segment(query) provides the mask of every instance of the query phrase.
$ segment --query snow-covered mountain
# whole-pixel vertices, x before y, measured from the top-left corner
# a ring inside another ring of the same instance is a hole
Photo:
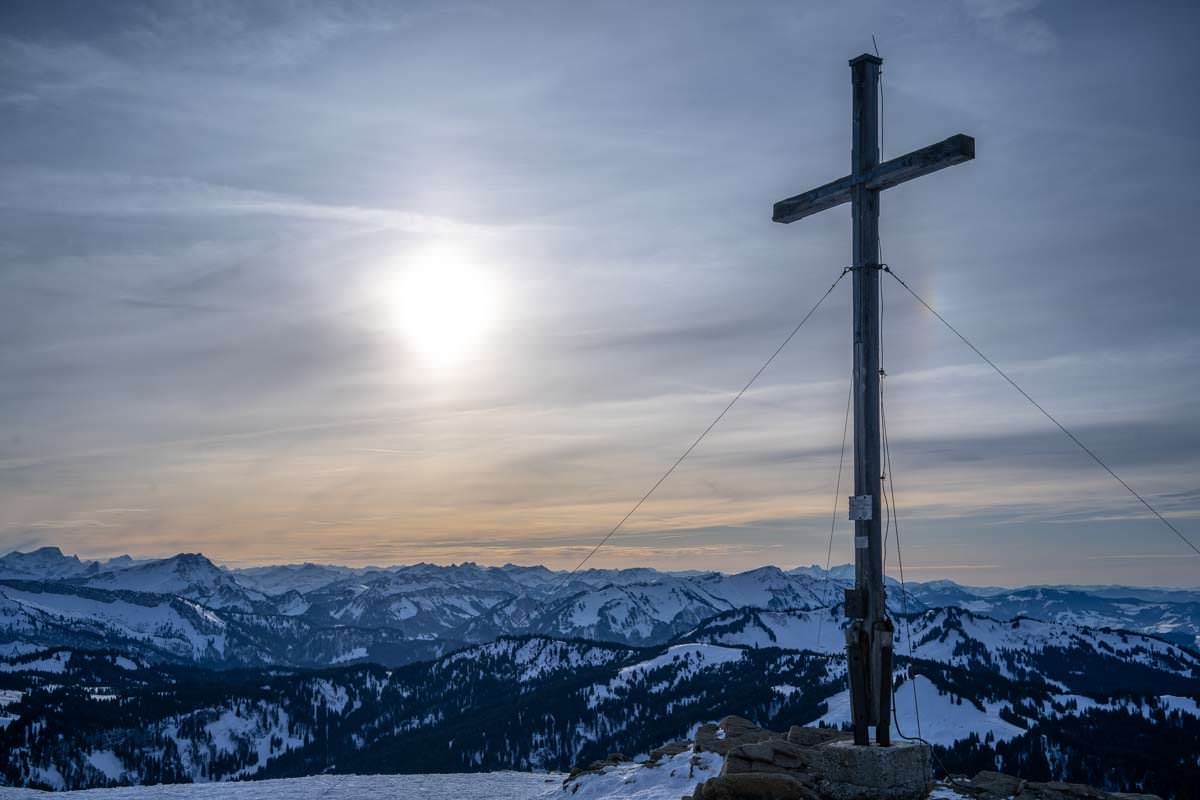
[[[118,568],[103,569],[83,579],[83,585],[94,588],[178,596],[198,602],[212,609],[230,609],[244,611],[263,609],[268,605],[266,595],[245,585],[200,554],[184,553],[169,558],[132,564]]]
[[[993,672],[1009,680],[1034,680],[1055,687],[1081,686],[1083,672],[1063,655],[1086,653],[1095,663],[1110,662],[1109,671],[1098,669],[1086,677],[1086,687],[1092,691],[1133,690],[1153,678],[1152,692],[1174,687],[1186,692],[1200,690],[1200,653],[1155,636],[1024,618],[1002,621],[957,608],[939,608],[896,619],[895,644],[897,653],[912,659],[943,664],[968,670]],[[844,647],[844,639],[831,610],[778,612],[741,608],[713,618],[683,637],[686,641],[745,648],[777,648],[839,655]]]
[[[589,570],[569,575],[539,567],[423,564],[360,568],[307,564],[227,569],[197,553],[141,562],[126,557],[105,562],[79,560],[52,547],[28,553],[11,553],[0,559],[0,591],[24,610],[11,621],[0,618],[0,646],[77,644],[82,631],[70,609],[100,603],[86,628],[93,637],[112,636],[111,643],[141,641],[161,649],[164,642],[146,640],[147,630],[173,641],[164,651],[177,658],[190,651],[200,663],[309,665],[364,660],[399,665],[507,635],[540,635],[644,646],[664,644],[710,620],[739,609],[810,610],[836,607],[852,578],[852,567],[780,569],[768,566],[736,574],[712,572],[665,573],[649,569]],[[971,588],[945,581],[907,585],[907,603],[897,582],[889,581],[889,606],[894,614],[946,607],[964,608],[999,619],[1026,617],[1045,621],[1152,633],[1195,647],[1200,636],[1200,592],[1094,587],[1093,591],[1069,587]],[[101,594],[82,595],[81,589],[139,596],[134,606],[196,608],[235,633],[197,649],[178,624],[156,625],[149,610],[142,621],[129,619],[128,608]],[[840,622],[835,611],[826,613],[832,643]],[[44,619],[46,624],[18,623],[18,619]],[[113,608],[124,608],[120,621],[113,617]],[[35,582],[40,601],[30,599]]]
[[[61,580],[73,578],[88,574],[97,570],[99,566],[98,562],[85,562],[74,556],[65,556],[58,547],[44,547],[30,552],[11,552],[0,558],[0,579],[33,580]]]
[[[115,651],[153,661],[221,667],[264,666],[268,665],[321,666],[365,660],[389,663],[430,658],[454,648],[443,642],[410,640],[390,629],[347,626],[318,626],[295,617],[240,612],[232,609],[213,609],[182,596],[106,589],[57,582],[1,581],[0,586],[0,653],[16,654],[60,646]]]
[[[1002,619],[1024,616],[1038,619],[1098,627],[1116,627],[1162,635],[1193,647],[1200,646],[1200,592],[1148,590],[1125,587],[1099,587],[1092,589],[1077,587],[1030,587],[1019,589],[976,589],[942,581],[932,584],[915,584],[911,588],[912,595],[929,607],[955,606]]]
[[[851,568],[762,568],[741,573],[592,570],[570,575],[537,567],[422,564],[358,569],[307,564],[230,571],[195,553],[148,561],[85,561],[49,548],[0,560],[0,783],[61,787],[294,776],[327,771],[561,769],[615,752],[643,752],[730,712],[748,716],[761,724],[846,724],[849,718],[840,599],[851,578]],[[1043,777],[1107,780],[1079,750],[1078,741],[1132,741],[1104,758],[1121,765],[1113,786],[1200,779],[1200,655],[1193,647],[1197,630],[1196,598],[1186,591],[1034,587],[1023,589],[970,588],[944,582],[889,586],[889,605],[896,621],[896,735],[917,733],[942,748],[941,759],[969,771],[996,764]]]
[[[10,783],[78,786],[133,782],[285,777],[323,772],[432,771],[562,769],[616,752],[640,753],[735,710],[764,726],[846,722],[845,663],[834,642],[811,651],[820,612],[736,610],[670,643],[650,648],[533,636],[501,639],[393,670],[364,664],[317,672],[290,670],[213,672],[64,648],[0,660],[0,676],[7,688],[0,744],[0,772]],[[898,627],[912,630],[913,660],[902,642],[896,671],[898,723],[912,736],[918,725],[950,764],[1003,763],[1036,773],[1030,752],[1056,754],[1045,769],[1062,778],[1083,764],[1079,741],[1120,740],[1112,765],[1139,757],[1140,779],[1183,782],[1200,776],[1191,745],[1200,732],[1200,654],[1152,636],[1030,620],[998,621],[957,608],[924,611]],[[920,703],[920,724],[911,702],[914,691]]]

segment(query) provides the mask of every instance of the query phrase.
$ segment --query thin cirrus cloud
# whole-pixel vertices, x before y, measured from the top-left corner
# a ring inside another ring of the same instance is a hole
[[[964,130],[980,142],[977,161],[886,193],[882,225],[887,262],[1184,529],[1200,514],[1197,475],[1195,271],[1180,271],[1192,248],[1181,219],[1195,205],[1178,176],[1200,166],[1187,143],[1196,121],[1156,76],[1180,73],[1185,26],[1130,8],[968,0],[958,5],[872,3],[849,10],[823,4],[601,6],[312,3],[269,8],[222,2],[59,12],[53,4],[7,4],[2,17],[0,101],[6,111],[0,208],[0,548],[53,544],[91,556],[201,551],[227,563],[448,561],[576,563],[701,431],[839,273],[849,254],[844,208],[785,227],[769,223],[770,202],[846,172],[847,60],[878,38],[885,60],[885,156]],[[987,575],[987,581],[1195,583],[1195,567],[1158,523],[894,285],[886,286],[884,326],[888,424],[907,566],[923,577]],[[849,307],[845,281],[780,359],[596,559],[598,564],[733,568],[823,561],[832,522],[841,543],[849,535],[834,509],[847,386]],[[452,364],[432,363],[406,323],[405,274],[442,270],[489,287],[489,320]]]

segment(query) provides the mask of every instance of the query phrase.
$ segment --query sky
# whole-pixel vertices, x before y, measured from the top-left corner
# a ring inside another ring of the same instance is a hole
[[[55,545],[85,557],[202,552],[220,563],[576,563],[622,517],[751,376],[850,260],[848,205],[785,226],[771,223],[771,204],[849,172],[850,58],[877,46],[884,59],[883,158],[893,157],[962,131],[977,138],[977,159],[882,194],[883,260],[1194,540],[1200,540],[1200,277],[1193,261],[1197,238],[1197,9],[1184,2],[754,2],[455,3],[4,2],[0,10],[0,551]],[[884,283],[885,402],[904,565],[909,579],[949,578],[972,584],[1089,583],[1200,585],[1200,559],[894,283]],[[763,377],[589,565],[725,570],[824,563],[833,528],[833,564],[851,561],[847,473],[836,484],[850,369],[850,283],[844,280]]]

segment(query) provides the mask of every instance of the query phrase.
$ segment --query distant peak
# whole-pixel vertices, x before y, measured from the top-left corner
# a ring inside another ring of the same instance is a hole
[[[58,561],[65,560],[78,562],[80,560],[75,556],[66,556],[58,546],[46,546],[25,552],[14,550],[3,556],[4,559],[14,561]]]
[[[204,555],[199,553],[181,553],[163,560],[159,563],[172,567],[177,571],[220,571],[218,567]],[[155,562],[150,562],[145,566],[149,567]]]
[[[765,565],[760,567],[746,571],[744,574],[748,575],[773,577],[784,574],[782,570],[778,567],[773,565]]]

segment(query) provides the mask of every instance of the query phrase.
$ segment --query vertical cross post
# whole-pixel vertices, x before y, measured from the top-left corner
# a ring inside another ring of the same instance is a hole
[[[867,725],[875,725],[877,741],[885,745],[889,740],[891,675],[883,676],[884,648],[891,645],[886,612],[883,580],[879,392],[879,216],[880,190],[870,187],[865,177],[879,165],[878,121],[879,78],[882,59],[865,54],[852,60],[853,125],[852,146],[853,296],[854,490],[858,497],[870,497],[869,513],[855,520],[855,603],[847,605],[854,619],[847,633],[849,665],[862,673],[851,676],[852,713],[857,744],[868,744]]]
[[[855,586],[845,592],[845,612],[850,621],[846,633],[851,710],[856,745],[869,745],[869,727],[874,725],[879,745],[890,744],[894,626],[887,616],[883,572],[879,372],[879,314],[880,254],[878,229],[881,191],[976,157],[974,139],[962,133],[880,164],[879,141],[879,81],[882,58],[867,53],[851,60],[853,109],[852,156],[851,174],[774,204],[772,220],[787,224],[848,202],[853,208],[853,296],[854,494],[849,507],[855,526]]]

